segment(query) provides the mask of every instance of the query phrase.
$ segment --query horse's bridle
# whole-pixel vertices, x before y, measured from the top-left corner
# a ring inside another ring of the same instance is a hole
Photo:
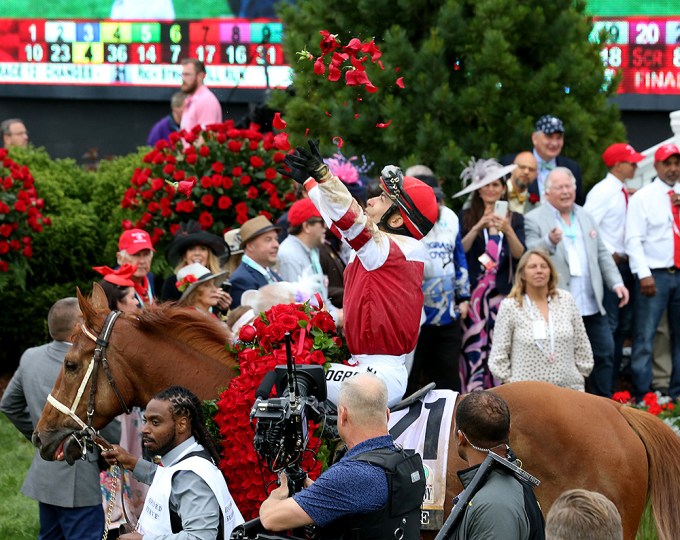
[[[113,391],[126,414],[130,414],[130,409],[126,404],[124,399],[117,387],[110,371],[108,361],[106,357],[106,350],[113,327],[117,319],[123,312],[117,311],[111,311],[104,322],[101,333],[97,336],[82,323],[81,328],[84,334],[96,343],[92,358],[72,404],[70,408],[59,401],[50,393],[47,398],[47,402],[64,414],[68,416],[82,428],[82,437],[88,436],[91,440],[96,433],[92,425],[95,409],[95,398],[99,365],[101,365]],[[92,380],[87,411],[87,424],[75,412],[80,402],[88,381]],[[73,435],[82,447],[81,441]]]

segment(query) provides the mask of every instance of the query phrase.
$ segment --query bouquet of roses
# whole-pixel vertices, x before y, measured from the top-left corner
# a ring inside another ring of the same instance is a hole
[[[154,244],[163,239],[170,239],[179,227],[180,221],[197,220],[203,229],[219,235],[257,215],[263,215],[272,220],[272,211],[283,211],[288,203],[295,200],[289,184],[275,170],[284,160],[286,151],[290,149],[287,132],[262,133],[258,125],[252,124],[246,129],[237,129],[232,120],[220,124],[209,125],[204,129],[198,126],[187,132],[172,133],[169,140],[161,140],[143,159],[143,164],[134,171],[131,182],[121,201],[122,209],[129,209],[133,217],[123,221],[123,228],[141,228],[150,232]]]
[[[259,315],[252,324],[241,328],[234,351],[238,355],[240,374],[232,380],[227,390],[222,393],[217,403],[218,413],[214,416],[222,437],[223,452],[220,467],[224,474],[236,503],[245,519],[256,517],[260,504],[267,496],[266,486],[277,478],[267,470],[258,471],[263,468],[256,455],[253,443],[254,432],[250,425],[250,412],[255,400],[255,391],[265,375],[277,365],[286,364],[285,333],[290,331],[295,362],[299,364],[323,364],[344,361],[350,356],[343,341],[337,334],[335,323],[329,313],[305,303],[278,305]],[[310,421],[308,451],[300,465],[313,479],[321,472],[322,464],[312,453],[320,447],[322,441],[312,434],[317,426]]]
[[[39,198],[34,183],[34,179],[29,170],[26,166],[20,166],[9,157],[6,149],[0,149],[0,274],[13,271],[17,282],[23,283],[28,265],[28,259],[32,257],[32,241],[35,234],[42,232],[44,226],[49,226],[52,222],[40,212],[44,206],[44,200]],[[0,287],[4,280],[0,278]]]
[[[643,398],[641,402],[637,403],[628,391],[621,391],[613,394],[612,399],[620,403],[626,404],[640,409],[659,417],[668,425],[680,436],[680,410],[669,396],[664,396],[659,392],[648,392]]]

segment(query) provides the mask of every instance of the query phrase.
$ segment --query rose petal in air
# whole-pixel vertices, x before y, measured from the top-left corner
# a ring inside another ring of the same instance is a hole
[[[274,115],[273,123],[273,127],[277,129],[282,130],[286,128],[287,127],[287,123],[282,119],[280,113],[276,112]]]
[[[333,143],[336,144],[338,149],[343,148],[341,147],[345,144],[344,143],[343,139],[339,136],[335,136],[332,140]]]
[[[403,77],[399,77],[396,81],[396,86],[403,89],[405,87],[404,85],[404,81]]]
[[[392,120],[387,121],[389,122],[383,123],[378,123],[376,124],[376,128],[380,128],[383,129],[388,127],[392,122]]]

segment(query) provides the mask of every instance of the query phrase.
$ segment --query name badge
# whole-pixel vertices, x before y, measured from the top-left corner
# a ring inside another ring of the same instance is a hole
[[[478,260],[487,271],[493,269],[497,265],[495,261],[486,253],[483,253],[479,258],[478,256]]]
[[[533,336],[535,340],[543,340],[547,338],[547,334],[545,321],[541,320],[533,321]]]
[[[569,269],[570,275],[575,277],[582,276],[581,265],[579,256],[577,251],[575,247],[569,247],[568,250],[568,259]]]

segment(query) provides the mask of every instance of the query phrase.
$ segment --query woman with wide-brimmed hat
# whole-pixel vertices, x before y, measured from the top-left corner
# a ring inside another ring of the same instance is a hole
[[[214,274],[222,273],[222,265],[229,256],[229,249],[221,237],[203,230],[198,222],[192,220],[181,224],[166,252],[167,261],[175,268],[175,274],[165,279],[160,298],[164,301],[179,301],[182,295],[176,287],[177,275],[181,269],[190,264],[198,263],[209,269]],[[218,304],[218,308],[224,311],[228,309],[231,299],[227,293],[222,291]]]
[[[221,271],[217,273],[213,273],[210,269],[199,263],[192,263],[185,266],[178,271],[176,286],[181,295],[179,300],[179,304],[185,306],[192,307],[201,312],[208,314],[213,313],[213,309],[217,306],[223,292],[220,287],[227,275],[227,271]]]
[[[473,160],[461,174],[461,179],[470,183],[454,197],[472,193],[470,207],[463,211],[461,218],[461,235],[468,265],[471,293],[468,317],[462,321],[463,341],[460,366],[462,389],[468,391],[492,387],[496,384],[488,368],[488,358],[491,346],[496,315],[501,302],[510,291],[517,262],[524,252],[524,221],[522,215],[509,211],[506,204],[497,205],[497,201],[507,201],[507,187],[505,178],[517,165],[503,166],[493,160]]]

